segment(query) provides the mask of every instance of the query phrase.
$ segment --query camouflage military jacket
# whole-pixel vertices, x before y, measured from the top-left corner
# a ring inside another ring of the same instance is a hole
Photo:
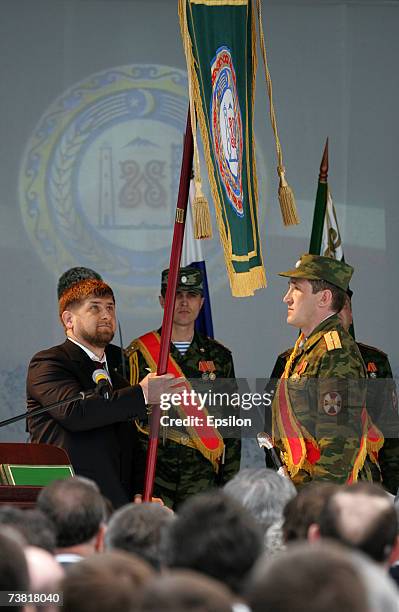
[[[228,385],[230,391],[236,389],[234,366],[231,351],[217,341],[195,332],[190,346],[183,356],[171,342],[170,353],[188,380],[196,379],[195,390],[201,390],[201,384],[219,391],[219,383],[225,391]],[[186,450],[180,446],[185,443],[180,439],[180,444],[172,440],[160,444],[158,451],[157,479],[161,480],[158,474],[162,474],[164,464],[168,463],[168,474],[175,474],[177,478],[169,477],[180,480],[178,502],[190,495],[210,487],[215,480],[215,476],[211,464],[201,456],[200,451],[186,446]],[[234,431],[228,431],[228,439],[225,438],[225,459],[223,471],[216,480],[220,483],[229,479],[239,470],[241,451],[240,432]],[[149,367],[144,356],[138,348],[137,341],[133,341],[126,350],[132,373],[131,384],[135,384],[147,375],[149,371]],[[171,485],[166,475],[163,481],[163,486],[155,489],[172,508],[175,504],[169,504],[169,500],[177,501],[174,493],[166,491]],[[193,474],[190,483],[181,484],[183,477],[176,464],[183,464],[187,475]],[[203,362],[208,362],[208,367],[202,367]],[[222,435],[227,435],[221,430]]]
[[[341,484],[346,481],[350,473],[359,450],[362,428],[361,413],[365,400],[365,385],[366,371],[358,348],[352,337],[343,329],[337,316],[333,315],[322,322],[304,342],[291,366],[287,383],[289,396],[294,414],[301,427],[305,428],[317,441],[321,455],[311,471],[300,470],[294,481],[298,484],[312,479],[331,480]],[[274,424],[279,407],[275,398],[272,407]]]
[[[200,378],[204,378],[204,372],[201,370],[200,363],[205,361],[212,362],[215,368],[214,372],[216,379],[227,379],[235,377],[232,355],[230,350],[215,340],[204,336],[195,331],[193,339],[190,346],[183,356],[172,342],[170,346],[170,354],[180,367],[187,379]],[[138,361],[138,382],[149,373],[148,365],[144,357],[138,348],[137,341],[133,340],[125,351],[129,359],[136,353]],[[157,333],[162,333],[160,328]],[[209,373],[207,378],[209,381]]]
[[[397,391],[390,364],[387,354],[379,349],[362,343],[356,342],[366,368],[367,378],[367,391],[366,404],[368,412],[373,421],[383,433],[385,440],[383,448],[379,452],[378,459],[380,467],[380,473],[374,467],[373,472],[373,480],[382,483],[385,488],[393,494],[397,493],[399,486],[399,424]],[[285,365],[293,349],[291,348],[278,356],[266,389],[273,393],[278,380],[284,371]],[[271,429],[271,418],[266,413],[266,429]]]
[[[396,387],[388,357],[386,353],[374,347],[361,343],[357,343],[366,367],[367,375],[367,409],[372,419],[382,432],[385,439],[383,448],[379,452],[379,463],[381,471],[381,478],[383,486],[395,496],[399,486],[399,429],[398,406]],[[379,479],[377,473],[375,480]]]

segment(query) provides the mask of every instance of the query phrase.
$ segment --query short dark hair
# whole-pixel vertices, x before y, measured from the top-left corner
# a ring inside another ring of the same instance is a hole
[[[77,477],[55,481],[43,489],[40,493],[37,500],[37,506],[54,523],[56,534],[57,546],[63,548],[88,542],[96,535],[105,517],[105,507],[103,498],[96,484],[88,479]]]
[[[252,612],[261,612],[268,610],[275,612],[285,612],[289,610],[306,610],[308,612],[363,612],[369,609],[365,585],[352,560],[344,549],[333,543],[297,543],[289,546],[285,552],[269,559],[264,557],[256,564],[248,586],[247,599]]]
[[[162,561],[162,539],[167,526],[176,518],[170,509],[153,503],[144,503],[140,504],[128,504],[114,513],[108,525],[105,537],[105,544],[108,549],[119,549],[136,554],[152,565],[156,569],[160,569]]]
[[[240,591],[247,574],[262,551],[263,534],[260,527],[249,513],[239,503],[220,491],[196,495],[182,504],[176,520],[171,524],[168,534],[169,536],[166,549],[167,565],[176,568],[189,568],[213,577],[224,583],[235,592]]]
[[[231,612],[235,598],[226,586],[210,577],[188,570],[174,570],[160,576],[150,582],[143,590],[139,606],[140,612],[157,612],[161,611],[170,612]]]
[[[28,591],[30,582],[27,563],[24,552],[21,545],[14,539],[11,528],[9,535],[4,528],[0,534],[0,591],[5,591],[9,592],[18,591]],[[3,610],[12,610],[16,611],[24,609],[22,604],[21,607],[4,607]]]
[[[111,297],[115,304],[115,299],[114,294],[110,286],[101,280],[89,278],[73,284],[66,289],[61,295],[59,301],[59,316],[61,317],[64,311],[80,305],[88,298],[92,296],[97,297]]]
[[[339,485],[325,482],[313,482],[299,490],[297,496],[291,499],[286,505],[283,512],[284,521],[282,528],[285,542],[290,542],[296,540],[307,540],[308,531],[311,524],[319,524],[320,514],[327,500],[339,489]]]
[[[63,593],[63,612],[112,612],[116,611],[131,612],[137,610],[136,601],[141,588],[152,578],[153,571],[144,561],[123,551],[113,551],[90,556],[79,562],[71,565],[66,576],[61,584],[61,589]]]
[[[321,536],[336,540],[348,547],[361,551],[378,563],[384,563],[389,556],[395,543],[398,530],[398,521],[395,509],[390,501],[387,493],[379,486],[369,483],[357,483],[342,487],[326,501],[321,513],[319,527]],[[355,533],[346,522],[350,514],[351,519],[357,522],[358,528]],[[350,503],[350,507],[344,508],[343,503],[343,495]],[[383,500],[387,503],[382,505],[380,501],[373,503],[373,499]]]
[[[52,522],[43,512],[38,509],[30,509],[24,510],[14,506],[2,506],[0,509],[0,525],[9,526],[17,530],[23,537],[29,545],[38,547],[53,553],[56,546],[55,528]]]
[[[335,285],[323,280],[316,280],[310,279],[309,282],[312,287],[312,291],[314,294],[327,289],[331,291],[332,295],[332,302],[331,304],[332,308],[335,312],[339,312],[343,307],[345,303],[346,292]]]

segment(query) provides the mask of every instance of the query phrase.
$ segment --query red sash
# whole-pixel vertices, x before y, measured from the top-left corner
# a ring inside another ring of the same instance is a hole
[[[273,439],[278,438],[281,442],[284,448],[282,452],[284,461],[292,478],[296,475],[301,468],[307,465],[312,465],[316,463],[320,457],[320,450],[318,444],[314,439],[298,421],[293,411],[289,397],[286,378],[282,377],[279,382],[276,392],[276,398],[277,410],[274,410],[273,421]]]
[[[212,464],[217,472],[219,464],[219,460],[224,451],[224,444],[223,439],[217,429],[208,423],[208,412],[206,408],[200,409],[199,403],[197,404],[191,393],[192,389],[190,383],[186,380],[185,387],[190,394],[186,402],[176,407],[180,415],[183,419],[189,417],[191,425],[185,426],[191,440],[195,446]],[[160,337],[158,333],[154,331],[146,334],[137,339],[138,346],[152,371],[156,372],[160,349]],[[167,372],[173,374],[177,377],[184,377],[184,374],[177,363],[169,353],[167,368]],[[197,423],[195,423],[195,417],[197,417]]]

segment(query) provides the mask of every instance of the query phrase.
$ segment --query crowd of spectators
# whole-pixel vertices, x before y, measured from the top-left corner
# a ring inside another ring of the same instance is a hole
[[[24,510],[14,507],[0,507],[0,591],[59,594],[66,612],[173,612],[289,612],[399,612],[398,576],[399,550],[398,510],[392,496],[376,485],[363,482],[341,486],[313,483],[296,491],[291,482],[269,469],[247,469],[238,473],[223,489],[189,498],[175,513],[158,503],[131,503],[114,512],[93,481],[79,477],[54,482],[41,491],[34,510]],[[59,602],[49,596],[39,610],[56,610]],[[13,606],[13,610],[35,610],[35,601]]]

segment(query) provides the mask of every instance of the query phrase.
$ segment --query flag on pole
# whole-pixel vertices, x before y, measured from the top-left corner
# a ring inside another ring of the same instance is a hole
[[[251,0],[179,0],[179,15],[189,74],[189,88],[194,145],[194,164],[196,188],[200,183],[198,153],[195,138],[197,117],[204,147],[204,153],[231,290],[234,296],[252,296],[255,290],[267,285],[261,250],[258,226],[258,199],[253,131],[253,110],[255,91],[256,50],[255,46],[254,19]]]
[[[320,167],[319,179],[314,212],[309,252],[311,254],[321,255],[344,261],[344,256],[341,237],[340,233],[335,208],[332,199],[328,184],[328,138],[327,138]]]
[[[201,270],[203,279],[203,294],[204,302],[198,317],[196,318],[195,327],[196,331],[211,338],[214,338],[213,324],[209,291],[205,261],[203,256],[201,240],[194,238],[192,212],[192,207],[195,196],[195,188],[193,178],[190,182],[189,199],[189,203],[186,213],[186,222],[181,261],[181,266],[192,266]]]
[[[333,258],[341,261],[345,261],[342,242],[335,209],[332,199],[328,184],[328,171],[329,167],[328,150],[328,138],[327,138],[320,167],[318,186],[316,197],[313,220],[309,251],[310,254],[317,254]],[[348,331],[355,339],[354,325],[353,320]],[[352,292],[348,287],[348,293],[351,298]]]

